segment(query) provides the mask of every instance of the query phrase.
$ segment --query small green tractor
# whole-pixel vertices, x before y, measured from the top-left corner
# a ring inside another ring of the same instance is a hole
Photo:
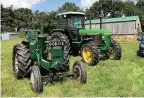
[[[43,90],[43,83],[45,82],[46,84],[50,82],[51,83],[53,83],[53,81],[61,81],[67,77],[71,77],[75,79],[80,81],[80,83],[86,83],[87,73],[86,75],[85,63],[84,65],[83,61],[76,61],[73,65],[73,73],[68,72],[69,70],[69,52],[67,48],[69,48],[69,46],[64,42],[66,42],[64,36],[62,38],[60,41],[58,36],[54,34],[51,36],[49,36],[41,31],[35,30],[27,30],[26,33],[26,38],[19,44],[14,45],[13,50],[13,59],[12,57],[13,65],[13,71],[14,75],[17,79],[28,78],[30,79],[31,86],[33,91],[37,93],[41,93]]]
[[[95,65],[99,62],[100,58],[104,58],[105,57],[110,58],[116,60],[120,60],[122,55],[122,53],[120,45],[116,41],[112,39],[112,33],[110,30],[100,29],[85,29],[85,14],[81,12],[64,12],[66,13],[61,13],[57,15],[56,16],[56,29],[53,29],[51,33],[52,36],[59,36],[59,39],[64,39],[69,47],[70,48],[65,49],[69,51],[71,55],[76,56],[81,55],[83,61],[89,65]]]

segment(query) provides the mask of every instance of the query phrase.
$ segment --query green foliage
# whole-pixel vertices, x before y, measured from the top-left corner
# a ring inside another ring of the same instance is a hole
[[[90,7],[91,8],[86,10],[87,17],[90,17],[90,14],[89,14],[91,10],[92,16],[92,18],[98,18],[98,17],[101,12],[102,9],[104,16],[105,17],[107,17],[107,14],[110,13],[111,15],[111,17],[117,17],[122,16],[123,6],[124,8],[124,3],[121,1],[113,1],[113,2],[110,0],[100,0],[100,2],[96,2]]]
[[[4,8],[3,5],[0,5],[1,7],[1,21],[2,19],[1,23],[2,27],[1,28],[2,31],[14,31],[14,13],[12,7],[13,6],[6,8]]]
[[[138,43],[136,40],[131,42],[121,41],[120,42],[123,52],[123,56],[121,60],[115,61],[117,60],[110,60],[100,61],[100,63],[96,66],[92,67],[90,66],[86,66],[87,72],[87,83],[83,85],[74,80],[68,79],[64,81],[61,83],[58,82],[53,84],[49,84],[46,86],[44,86],[44,92],[41,94],[37,94],[33,93],[31,89],[29,80],[28,79],[20,80],[15,79],[15,78],[12,73],[12,49],[13,45],[20,43],[22,39],[17,39],[19,40],[2,41],[1,62],[2,60],[1,67],[1,90],[2,88],[1,96],[4,97],[56,97],[71,97],[69,96],[76,97],[101,97],[132,97],[139,97],[144,96],[144,92],[143,94],[144,88],[144,65],[143,67],[144,62],[143,58],[136,56],[136,52],[138,48]],[[70,64],[72,70],[72,64],[77,60],[82,58],[79,57],[71,57],[70,60]]]
[[[15,26],[16,26],[18,31],[20,31],[21,28],[26,29],[24,28],[30,29],[31,25],[32,27],[32,22],[33,14],[31,9],[25,8],[21,8],[14,10],[15,14],[14,12],[15,16],[14,18],[15,22],[14,20]]]
[[[91,9],[87,9],[86,12],[89,17],[89,13],[91,13],[88,11],[92,10],[91,11],[94,15],[94,17],[97,17],[100,13],[101,10],[103,10],[104,17],[106,17],[108,13],[111,13],[112,14],[111,17],[120,17],[124,14],[126,16],[130,16],[139,15],[139,16],[143,15],[144,11],[143,5],[144,0],[143,0],[140,2],[138,2],[135,6],[134,2],[130,1],[127,1],[123,2],[119,0],[118,2],[118,0],[114,0],[113,2],[110,0],[100,0],[100,2],[96,2],[89,8]]]
[[[53,12],[49,12],[48,14],[45,14],[44,21],[45,19],[44,26],[44,32],[49,33],[55,28],[55,25],[54,24],[56,20],[55,21],[56,12],[55,11],[51,11]]]
[[[48,33],[51,32],[52,29],[55,28],[55,24],[54,26],[55,21],[55,17],[57,13],[68,11],[80,11],[80,8],[74,3],[72,3],[66,2],[62,7],[57,10],[59,11],[45,12],[41,12],[38,10],[37,10],[34,12],[31,11],[33,10],[26,8],[13,9],[13,7],[12,6],[8,8],[4,8],[3,5],[1,6],[2,12],[2,31],[14,31],[14,28],[16,28],[18,32],[19,31],[23,29],[41,29],[41,23],[42,15],[43,13],[44,23],[44,32]]]
[[[60,13],[70,11],[80,11],[80,8],[78,6],[77,7],[75,3],[66,2],[63,6],[58,9],[58,13]]]

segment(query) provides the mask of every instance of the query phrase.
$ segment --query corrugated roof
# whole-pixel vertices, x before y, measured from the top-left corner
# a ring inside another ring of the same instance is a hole
[[[114,18],[110,18],[102,19],[102,23],[108,23],[121,22],[134,21],[135,21],[140,17],[138,16],[131,16],[127,17],[122,17]],[[91,20],[92,25],[93,24],[99,24],[100,23],[100,19],[94,19],[96,20]],[[85,24],[89,24],[90,22],[90,20],[88,20],[85,22]]]

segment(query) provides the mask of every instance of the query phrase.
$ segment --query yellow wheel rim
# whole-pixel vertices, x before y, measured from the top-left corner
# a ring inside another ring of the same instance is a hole
[[[108,55],[110,59],[113,59],[115,56],[116,50],[112,47],[110,47]]]
[[[82,55],[84,62],[89,63],[92,61],[93,57],[92,50],[89,48],[91,47],[85,46],[82,51]]]

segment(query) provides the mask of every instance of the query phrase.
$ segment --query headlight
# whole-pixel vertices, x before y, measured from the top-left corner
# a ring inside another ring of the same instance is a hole
[[[139,45],[143,48],[144,48],[144,44]]]

